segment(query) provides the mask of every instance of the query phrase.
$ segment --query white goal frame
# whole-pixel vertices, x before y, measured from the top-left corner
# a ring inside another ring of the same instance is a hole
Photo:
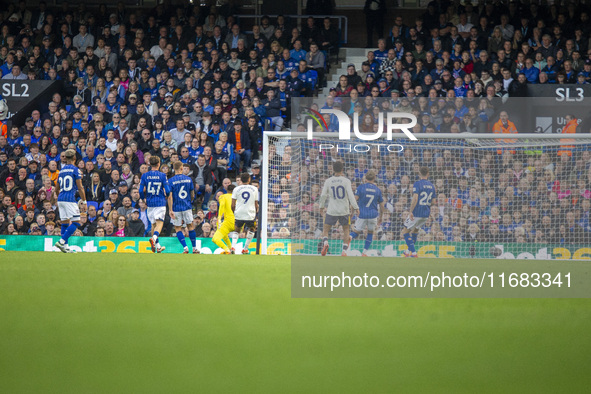
[[[492,133],[421,133],[415,135],[419,141],[424,140],[439,140],[443,139],[468,140],[497,140],[501,139],[522,140],[558,140],[562,139],[575,140],[588,140],[591,145],[591,134],[567,134],[523,133],[514,134]],[[274,137],[287,137],[307,139],[309,133],[305,132],[275,131],[263,131],[263,148],[261,161],[262,175],[262,200],[260,205],[261,215],[261,223],[259,223],[260,233],[260,254],[267,255],[268,232],[267,230],[268,224],[268,214],[269,174],[269,147],[270,139]],[[313,137],[318,138],[333,139],[338,142],[338,132],[315,132]],[[409,138],[403,133],[392,133],[392,140],[404,140]],[[378,140],[381,140],[387,137],[385,132]],[[508,147],[508,144],[499,144],[500,147]],[[372,140],[367,143],[375,143],[377,140]],[[497,146],[490,145],[486,147],[492,148]],[[543,146],[539,144],[531,146]],[[562,142],[567,144],[573,142]]]

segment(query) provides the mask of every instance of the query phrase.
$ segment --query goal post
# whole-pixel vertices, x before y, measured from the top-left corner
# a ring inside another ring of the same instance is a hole
[[[387,141],[384,137],[370,141],[357,138],[339,141],[339,132],[315,132],[310,140],[307,132],[286,132],[264,131],[262,153],[261,254],[273,253],[266,248],[272,239],[289,239],[291,254],[318,254],[323,219],[318,211],[318,198],[324,182],[331,175],[330,162],[340,159],[345,165],[345,174],[351,180],[353,189],[365,181],[366,171],[373,170],[377,175],[376,184],[382,191],[386,209],[374,234],[370,255],[398,257],[406,247],[400,235],[419,167],[427,166],[438,195],[429,220],[419,234],[417,248],[422,256],[439,257],[571,259],[591,258],[591,226],[589,216],[591,197],[591,134],[550,134],[532,133],[510,134],[482,133],[417,133],[417,141],[411,141],[404,133],[394,133]],[[351,245],[351,255],[360,255],[368,229],[362,229]],[[342,233],[337,224],[330,234],[331,249],[335,246],[336,253]]]

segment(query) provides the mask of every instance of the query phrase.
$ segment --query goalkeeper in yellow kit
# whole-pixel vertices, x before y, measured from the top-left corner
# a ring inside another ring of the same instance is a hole
[[[235,227],[235,218],[234,213],[232,210],[232,192],[235,186],[231,184],[227,188],[227,193],[220,196],[219,199],[219,205],[217,227],[217,231],[215,232],[212,241],[223,250],[222,254],[232,254],[231,250],[232,244],[228,236],[230,232],[234,231]]]

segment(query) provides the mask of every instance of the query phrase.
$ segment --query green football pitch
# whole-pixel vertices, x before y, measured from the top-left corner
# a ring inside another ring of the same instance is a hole
[[[123,254],[77,254],[2,252],[0,256],[0,393],[219,393],[350,392],[376,393],[395,392],[587,392],[591,386],[591,300],[574,299],[292,299],[290,295],[290,257]]]

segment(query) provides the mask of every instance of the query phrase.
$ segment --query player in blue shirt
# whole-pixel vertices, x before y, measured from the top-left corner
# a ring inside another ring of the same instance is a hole
[[[373,170],[369,170],[365,175],[366,182],[357,187],[355,194],[359,207],[359,216],[356,221],[350,234],[352,239],[356,239],[363,230],[367,227],[368,233],[366,238],[362,256],[366,256],[372,242],[374,232],[380,224],[382,215],[384,211],[384,201],[381,190],[375,183],[376,174]]]
[[[194,255],[199,253],[196,247],[196,234],[193,225],[193,221],[192,202],[195,196],[195,187],[192,179],[183,173],[186,168],[187,174],[190,168],[188,164],[184,164],[180,161],[174,163],[174,170],[175,174],[169,181],[172,197],[172,208],[171,213],[172,222],[175,227],[176,235],[184,250],[183,254],[188,254],[189,250],[182,229],[184,226],[188,229]]]
[[[404,253],[405,257],[417,257],[415,246],[420,228],[426,222],[430,215],[430,208],[436,193],[434,185],[428,180],[429,172],[428,167],[420,167],[419,172],[420,180],[414,183],[413,188],[413,194],[410,209],[410,214],[404,223],[403,236],[408,247]]]
[[[81,198],[81,202],[84,206],[86,203],[85,189],[82,185],[82,174],[79,168],[75,165],[76,157],[76,152],[72,149],[68,149],[64,154],[66,163],[59,172],[58,181],[56,188],[58,195],[58,206],[61,223],[61,239],[53,245],[61,251],[65,253],[73,253],[68,244],[68,239],[76,230],[80,225],[80,210],[76,198],[77,191]]]
[[[157,156],[151,156],[149,162],[151,170],[143,174],[141,180],[139,189],[140,197],[146,200],[147,210],[147,215],[152,225],[154,232],[150,240],[152,252],[156,253],[160,253],[166,249],[160,245],[158,237],[162,228],[166,213],[166,208],[167,204],[172,208],[172,198],[168,182],[165,174],[159,171],[160,165],[160,158]],[[172,219],[173,217],[172,210],[170,209]]]

